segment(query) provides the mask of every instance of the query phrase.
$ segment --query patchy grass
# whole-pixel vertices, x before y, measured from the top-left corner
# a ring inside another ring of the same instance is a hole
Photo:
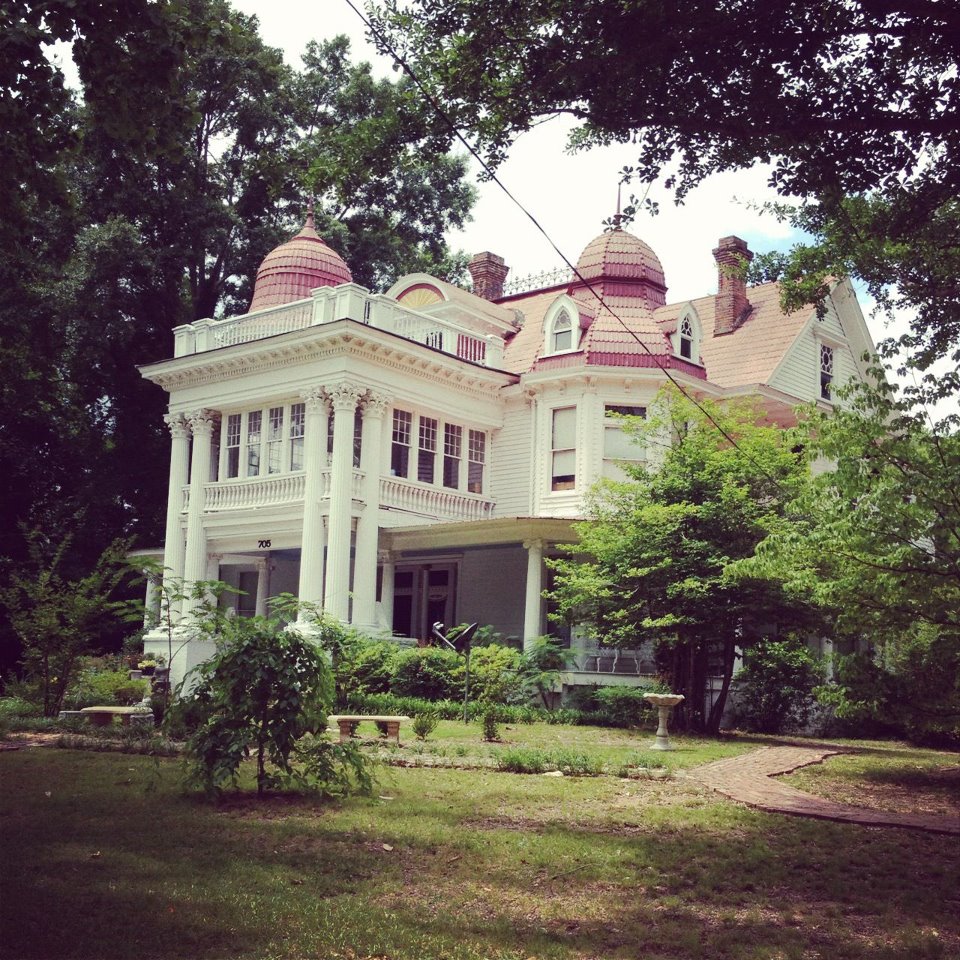
[[[829,799],[885,811],[921,813],[960,818],[960,755],[939,751],[918,749],[903,743],[877,741],[868,744],[849,742],[843,744],[857,752],[828,758],[823,764],[804,768],[783,779],[797,788]]]
[[[960,952],[960,923],[955,883],[960,853],[940,836],[771,816],[726,802],[687,782],[527,777],[484,771],[384,769],[378,797],[332,805],[299,798],[233,798],[213,807],[178,792],[176,760],[73,751],[27,750],[0,754],[0,855],[5,863],[0,901],[0,955],[11,960],[104,960],[358,958],[481,960],[648,958],[903,960],[954,957]]]
[[[466,760],[497,761],[499,756],[518,750],[540,752],[549,763],[551,757],[580,755],[602,766],[606,772],[616,774],[623,766],[648,766],[652,757],[672,769],[693,766],[746,752],[757,747],[752,740],[730,737],[707,739],[680,735],[671,737],[676,749],[668,754],[649,750],[654,737],[653,731],[544,724],[505,724],[500,726],[500,740],[495,743],[484,742],[481,723],[442,721],[426,743],[416,742],[410,736],[396,753],[398,757],[430,757]],[[368,736],[374,729],[372,723],[360,726],[360,736]],[[405,737],[409,736],[405,727],[401,731]]]

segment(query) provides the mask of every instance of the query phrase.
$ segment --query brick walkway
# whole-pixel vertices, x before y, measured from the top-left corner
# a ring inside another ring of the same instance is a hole
[[[872,826],[913,828],[940,833],[960,835],[960,821],[933,815],[887,812],[834,802],[803,792],[772,778],[821,761],[826,757],[843,752],[826,746],[818,747],[775,746],[762,748],[747,754],[718,761],[689,771],[686,776],[734,800],[771,812]]]

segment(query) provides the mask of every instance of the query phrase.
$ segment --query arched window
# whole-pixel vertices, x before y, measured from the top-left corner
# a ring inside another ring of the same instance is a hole
[[[553,322],[550,337],[550,352],[554,353],[572,349],[573,344],[573,325],[569,313],[564,309],[559,312]]]
[[[686,359],[693,359],[694,333],[689,317],[685,317],[680,325],[679,342],[679,350],[680,356]]]

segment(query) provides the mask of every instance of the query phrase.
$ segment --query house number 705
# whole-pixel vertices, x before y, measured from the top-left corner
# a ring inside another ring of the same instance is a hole
[[[263,549],[270,548],[272,543],[271,539],[262,539],[258,541],[258,548]]]

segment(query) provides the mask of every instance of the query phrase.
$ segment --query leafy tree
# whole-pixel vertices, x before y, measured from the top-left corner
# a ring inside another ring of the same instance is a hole
[[[544,707],[548,709],[552,707],[552,695],[559,682],[561,671],[567,668],[571,657],[570,651],[563,649],[554,638],[547,636],[535,638],[529,643],[521,656],[518,666],[518,679],[525,693],[532,699],[539,699]]]
[[[633,427],[639,440],[656,451],[657,468],[630,467],[628,482],[601,484],[592,500],[589,521],[575,525],[580,541],[570,548],[571,558],[552,562],[556,575],[553,596],[561,614],[592,625],[603,644],[630,646],[648,640],[654,641],[657,659],[673,690],[686,696],[678,712],[678,722],[699,731],[717,732],[732,676],[736,648],[760,636],[774,624],[785,630],[813,623],[814,614],[805,603],[790,600],[775,577],[732,575],[734,562],[752,556],[758,544],[783,522],[784,507],[806,483],[806,464],[795,454],[790,434],[776,427],[757,425],[758,411],[749,407],[705,405],[713,417],[737,443],[732,446],[688,399],[666,391],[658,401],[660,413]],[[721,674],[724,686],[711,709],[706,706],[707,678]]]
[[[40,531],[31,531],[27,537],[30,553],[30,568],[11,575],[9,584],[0,590],[0,598],[22,650],[22,665],[27,678],[37,683],[45,716],[56,716],[85,656],[101,646],[104,636],[119,623],[125,623],[139,615],[135,604],[115,599],[115,594],[129,577],[129,569],[124,558],[130,542],[116,541],[104,551],[92,571],[82,578],[72,580],[63,575],[61,566],[72,545],[67,539],[54,550]]]
[[[814,691],[823,678],[823,667],[812,654],[801,637],[789,637],[783,640],[762,639],[745,652],[743,668],[736,678],[736,695],[737,719],[749,729],[764,733],[781,733],[785,728],[804,726],[815,703]]]
[[[637,144],[637,164],[624,170],[624,179],[652,183],[662,175],[680,200],[708,174],[772,161],[771,185],[785,197],[801,198],[800,206],[776,211],[815,236],[816,244],[800,243],[789,255],[756,262],[756,275],[787,275],[787,300],[822,290],[829,274],[860,277],[892,305],[917,311],[902,344],[922,371],[942,356],[960,366],[960,226],[958,196],[960,16],[955,5],[927,1],[902,5],[857,0],[749,0],[721,5],[709,0],[673,5],[644,0],[507,0],[492,7],[481,0],[373,0],[368,5],[380,36],[407,59],[460,125],[471,131],[493,165],[502,160],[514,138],[548,117],[564,114],[575,120],[572,150],[618,142]],[[952,374],[922,379],[921,388],[930,399],[960,390],[960,380]]]
[[[898,712],[910,711],[915,730],[923,727],[923,717],[930,726],[960,724],[960,434],[943,423],[932,428],[911,405],[896,401],[889,387],[861,387],[850,391],[846,404],[828,415],[811,410],[802,426],[809,455],[826,459],[835,466],[815,477],[788,508],[789,523],[772,532],[746,569],[783,578],[792,594],[808,596],[830,614],[838,636],[874,650],[870,658],[881,673],[890,675],[889,697],[879,698]],[[854,702],[877,699],[853,693]]]
[[[292,787],[336,795],[354,787],[369,792],[371,784],[367,763],[352,747],[307,737],[324,731],[333,690],[331,669],[323,649],[277,619],[227,617],[214,614],[205,619],[205,628],[219,639],[215,655],[197,668],[195,685],[181,707],[198,725],[187,741],[192,782],[214,795],[228,785],[236,785],[241,763],[250,752],[255,757],[258,796],[271,788]]]
[[[448,154],[449,136],[437,134],[436,120],[410,97],[406,84],[374,80],[368,65],[352,63],[345,38],[309,47],[301,68],[290,66],[259,37],[256,18],[235,12],[224,0],[178,0],[111,2],[45,0],[0,9],[4,57],[0,57],[0,117],[9,133],[0,145],[0,275],[5,293],[0,308],[0,494],[14,531],[5,546],[10,572],[27,563],[28,549],[15,523],[43,529],[53,540],[72,536],[73,550],[61,560],[66,576],[78,579],[92,570],[104,542],[117,535],[155,543],[162,535],[169,439],[162,423],[164,395],[142,379],[135,365],[169,355],[172,327],[199,317],[247,309],[255,269],[264,255],[302,223],[307,193],[317,194],[319,228],[350,261],[357,281],[379,288],[395,273],[426,268],[456,276],[463,262],[442,240],[445,229],[463,223],[473,199],[462,160]],[[82,88],[76,95],[64,88],[62,72],[45,57],[45,43],[70,41]],[[6,642],[1,666],[8,667],[15,644]]]

